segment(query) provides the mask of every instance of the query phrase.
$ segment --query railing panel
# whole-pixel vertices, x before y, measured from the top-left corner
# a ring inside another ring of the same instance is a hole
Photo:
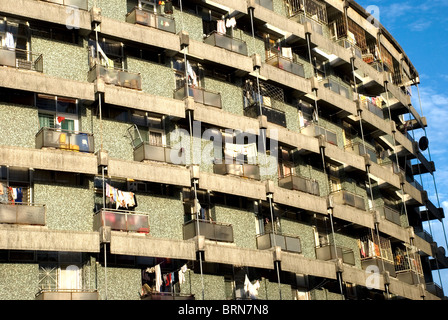
[[[110,209],[102,209],[94,215],[94,230],[97,231],[101,227],[107,226],[112,228],[110,230],[121,231],[134,232],[145,233],[149,233],[149,219],[147,215],[143,214],[136,214],[131,211],[116,210]]]
[[[204,220],[194,220],[187,221],[183,226],[183,237],[185,241],[194,237],[198,234],[198,227],[199,229],[199,234],[204,236],[206,239],[215,241],[228,242],[234,242],[233,233],[233,229],[232,225]]]
[[[92,134],[59,129],[43,127],[39,131],[36,135],[36,148],[40,149],[44,147],[62,149],[81,152],[94,153],[94,138]]]
[[[296,236],[292,236],[279,233],[270,232],[270,233],[261,234],[256,237],[257,249],[261,250],[272,249],[275,245],[280,247],[282,250],[290,252],[300,253],[302,252],[301,247],[301,243],[300,238]]]

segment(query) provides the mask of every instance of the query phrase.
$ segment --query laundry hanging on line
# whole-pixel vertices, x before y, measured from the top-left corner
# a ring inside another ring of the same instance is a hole
[[[118,189],[113,187],[106,183],[106,192],[105,190],[106,197],[108,197],[112,203],[116,203],[116,210],[120,207],[128,209],[129,208],[138,206],[137,205],[134,192],[130,192],[122,191]]]

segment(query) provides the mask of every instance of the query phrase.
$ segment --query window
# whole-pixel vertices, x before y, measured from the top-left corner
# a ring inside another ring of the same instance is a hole
[[[71,290],[82,289],[81,254],[79,253],[61,252],[57,254],[57,262],[50,262],[56,260],[56,256],[52,254],[49,261],[47,256],[40,254],[38,256],[43,261],[39,261],[39,289],[60,289]]]
[[[38,115],[40,128],[46,127],[49,128],[55,128],[70,131],[78,131],[78,100],[69,98],[41,94],[37,94],[36,99],[36,105],[38,109]]]
[[[286,177],[294,174],[295,169],[293,166],[291,154],[291,150],[283,147],[281,147],[280,150],[279,158],[278,171],[279,177]]]
[[[142,141],[147,142],[151,145],[158,146],[162,146],[166,145],[165,137],[163,127],[163,116],[153,115],[147,112],[139,111],[135,110],[131,112],[131,122],[136,125],[134,126],[133,139],[134,146],[138,146]]]
[[[329,177],[329,182],[330,192],[336,192],[342,190],[341,183],[339,179],[334,177]]]
[[[89,64],[91,68],[97,63],[101,65],[109,68],[113,68],[122,70],[124,66],[124,55],[123,44],[120,42],[115,42],[107,40],[103,38],[104,39],[98,40],[98,49],[95,39],[89,39],[88,46],[89,44]]]

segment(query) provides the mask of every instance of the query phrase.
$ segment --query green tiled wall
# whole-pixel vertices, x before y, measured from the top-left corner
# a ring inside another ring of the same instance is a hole
[[[38,265],[31,263],[0,263],[0,300],[33,300],[38,290]]]
[[[216,221],[230,224],[233,226],[234,242],[237,247],[256,249],[256,221],[254,213],[250,211],[231,207],[228,207],[220,205],[216,205],[215,208]]]
[[[0,145],[5,145],[30,148],[35,148],[35,135],[39,129],[39,123],[37,109],[35,107],[5,103],[0,103],[0,123],[5,126],[0,135]],[[6,125],[10,122],[12,126]]]
[[[87,73],[89,69],[87,45],[85,40],[81,39],[79,45],[42,38],[34,35],[31,39],[31,45],[32,51],[43,55],[43,70],[44,74],[61,78],[80,81],[87,81]]]
[[[93,225],[93,212],[94,204],[93,183],[91,180],[88,187],[69,186],[61,184],[39,183],[34,184],[34,203],[44,204],[47,206],[46,223],[48,229],[53,230],[89,231],[92,231]]]

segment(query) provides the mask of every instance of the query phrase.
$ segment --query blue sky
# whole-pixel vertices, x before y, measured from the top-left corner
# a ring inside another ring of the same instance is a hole
[[[446,216],[448,216],[448,103],[448,43],[445,39],[448,31],[448,0],[427,0],[413,1],[399,0],[395,1],[385,0],[357,0],[359,4],[365,8],[372,6],[377,6],[379,10],[379,22],[391,33],[401,46],[421,76],[419,88],[421,104],[421,110],[416,86],[412,86],[412,102],[416,110],[427,119],[428,125],[426,132],[429,142],[429,151],[424,152],[427,159],[431,158],[435,163],[436,169],[435,176],[438,198],[436,194],[433,178],[430,174],[422,175],[423,186],[428,192],[428,196],[435,205],[443,207]],[[430,233],[430,228],[437,244],[444,247],[447,253],[446,241],[441,221],[435,220],[429,225],[425,222],[424,229]],[[448,270],[439,270],[445,295],[448,295]],[[434,281],[440,285],[439,272],[433,272]],[[425,133],[420,129],[415,131],[416,140]],[[443,222],[446,234],[448,232],[448,224],[445,218]],[[418,183],[421,177],[416,176]]]

